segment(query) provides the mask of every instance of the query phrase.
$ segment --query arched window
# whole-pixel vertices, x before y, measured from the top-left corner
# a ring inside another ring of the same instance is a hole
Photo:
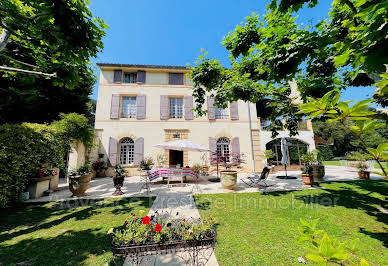
[[[133,164],[134,160],[134,141],[130,138],[125,138],[120,141],[120,164],[123,165],[128,165]]]
[[[219,156],[225,157],[226,161],[226,162],[230,162],[230,144],[228,139],[226,138],[219,138],[217,141],[216,148],[217,146],[217,152]]]

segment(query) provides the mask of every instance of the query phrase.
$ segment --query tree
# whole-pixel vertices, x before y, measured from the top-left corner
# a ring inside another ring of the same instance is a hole
[[[89,58],[96,56],[103,47],[101,39],[105,34],[104,30],[106,26],[101,19],[93,17],[87,5],[87,0],[78,1],[74,0],[5,0],[0,2],[0,66],[6,67],[0,73],[0,123],[11,122],[15,123],[23,121],[42,122],[51,121],[58,118],[60,112],[67,112],[88,113],[86,104],[96,79],[90,66]],[[15,69],[10,71],[9,68]]]
[[[261,18],[254,13],[224,38],[223,44],[229,52],[232,68],[225,70],[217,60],[206,59],[206,53],[200,56],[193,69],[191,76],[194,83],[194,93],[196,104],[196,111],[201,116],[204,112],[202,108],[206,92],[215,96],[215,104],[220,107],[225,106],[228,101],[240,100],[256,102],[266,99],[275,107],[269,117],[272,123],[270,127],[274,136],[281,127],[281,118],[286,118],[286,128],[296,135],[297,123],[302,115],[297,113],[296,105],[300,102],[299,95],[304,101],[309,95],[317,98],[334,89],[339,90],[351,85],[356,86],[367,86],[379,81],[380,89],[376,94],[376,100],[386,105],[386,77],[384,63],[388,63],[388,54],[383,50],[388,44],[386,37],[388,26],[386,19],[388,12],[388,1],[370,0],[334,0],[332,9],[329,13],[329,18],[313,26],[302,27],[296,24],[294,12],[299,10],[308,1],[310,7],[316,4],[317,0],[275,0],[267,7],[267,13]],[[294,80],[298,85],[298,93],[292,85]]]
[[[360,140],[356,138],[353,134],[349,134],[348,129],[339,122],[327,123],[323,121],[313,121],[313,126],[314,134],[326,140],[330,141],[333,145],[328,147],[333,151],[333,155],[337,157],[342,157],[351,152],[355,151],[364,152],[365,150]],[[367,132],[362,138],[369,147],[376,148],[380,143],[387,142],[388,139],[384,132],[388,132],[388,126],[386,125],[371,132]],[[349,127],[353,126],[356,124],[349,122],[350,123]]]

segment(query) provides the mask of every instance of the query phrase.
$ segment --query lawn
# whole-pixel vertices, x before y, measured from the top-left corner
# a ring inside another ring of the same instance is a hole
[[[194,196],[202,217],[213,216],[219,224],[217,229],[218,234],[215,252],[220,265],[299,265],[297,258],[306,254],[305,245],[297,244],[299,217],[308,220],[320,218],[319,228],[327,231],[329,235],[334,236],[343,241],[359,238],[360,242],[358,255],[375,264],[383,265],[388,263],[388,219],[387,210],[388,182],[367,180],[343,183],[328,183],[322,184],[323,189],[276,193],[238,193],[199,195]]]
[[[323,163],[324,165],[337,166],[341,166],[340,162],[338,161],[324,161]]]
[[[340,161],[324,161],[323,164],[326,165],[337,166],[341,166]],[[386,162],[382,162],[380,163],[384,166],[382,167],[388,167],[388,163]],[[374,168],[379,169],[381,168],[379,166],[376,162],[374,165]]]
[[[107,234],[109,228],[121,225],[131,213],[140,214],[140,210],[145,210],[143,215],[147,214],[154,198],[126,198],[122,199],[80,200],[74,201],[24,205],[14,209],[3,211],[0,220],[0,265],[16,264],[35,265],[107,265],[116,263],[110,250],[110,238]]]

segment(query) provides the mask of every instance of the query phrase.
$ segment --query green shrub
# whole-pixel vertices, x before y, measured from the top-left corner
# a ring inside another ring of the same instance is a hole
[[[329,161],[333,159],[334,157],[333,151],[332,150],[332,146],[328,146],[324,145],[325,146],[317,146],[318,154],[322,159],[324,161]]]
[[[29,124],[26,123],[21,125],[9,124],[0,125],[0,209],[19,199],[21,193],[28,184],[30,178],[36,177],[40,168],[44,166],[55,167],[59,167],[63,165],[64,151],[62,141],[54,130],[47,125]]]
[[[58,133],[62,135],[65,140],[70,143],[72,141],[76,140],[80,141],[84,144],[86,148],[91,148],[93,145],[93,140],[95,135],[94,130],[89,124],[88,120],[85,116],[74,113],[66,114],[60,114],[61,120],[53,122],[52,126]]]

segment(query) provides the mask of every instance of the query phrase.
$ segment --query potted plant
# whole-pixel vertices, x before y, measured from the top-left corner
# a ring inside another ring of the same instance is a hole
[[[318,151],[314,150],[313,152],[308,152],[301,156],[301,160],[303,161],[305,165],[309,165],[311,168],[311,174],[314,180],[317,181],[322,181],[325,174],[325,168],[323,164],[322,163],[321,159],[318,155]]]
[[[163,153],[159,153],[157,156],[157,166],[158,168],[162,168],[166,163],[166,158],[164,154]]]
[[[232,161],[228,163],[227,157],[228,155],[222,157],[222,160],[224,163],[225,170],[220,172],[221,176],[221,183],[224,189],[228,189],[232,190],[235,189],[237,182],[237,171],[231,170],[233,166],[240,170],[241,166],[241,165],[245,163],[245,159],[243,154],[237,153],[233,153],[232,156]]]
[[[265,149],[264,154],[265,159],[266,157],[267,165],[270,169],[270,174],[274,173],[273,172],[273,168],[271,167],[273,164],[273,159],[275,156],[274,152],[271,150],[266,150]]]
[[[104,177],[106,176],[105,171],[109,168],[105,165],[107,164],[103,161],[97,160],[99,161],[95,161],[92,165],[93,168],[96,173],[96,176],[99,177]]]
[[[369,179],[370,177],[370,172],[366,170],[369,168],[366,162],[359,162],[357,163],[356,164],[356,168],[358,168],[359,169],[358,174],[359,178],[364,179]]]
[[[202,166],[198,163],[194,164],[191,168],[192,169],[194,173],[200,174],[201,170],[202,170]]]
[[[200,157],[201,159],[201,165],[202,163],[201,170],[201,175],[204,176],[208,176],[209,174],[208,156],[208,154],[206,153],[202,153]]]
[[[310,165],[306,165],[301,169],[302,171],[302,180],[306,186],[312,186],[314,180],[312,174],[312,167]]]
[[[114,186],[116,189],[114,193],[112,195],[116,196],[125,194],[121,191],[121,188],[123,185],[126,174],[125,170],[121,165],[117,165],[114,167],[115,175],[113,176],[113,180]]]
[[[77,196],[77,197],[85,195],[85,191],[89,188],[92,174],[92,170],[90,165],[89,164],[85,164],[70,172],[69,175],[69,187],[70,191],[74,194],[71,196]]]
[[[143,260],[144,256],[172,253],[183,250],[188,253],[193,265],[197,265],[199,260],[199,256],[209,256],[213,253],[206,254],[200,251],[214,247],[216,239],[216,228],[214,219],[210,217],[206,219],[198,219],[172,218],[167,215],[157,214],[150,216],[141,216],[132,212],[121,227],[108,229],[108,234],[111,235],[111,245],[113,256],[128,257],[133,258],[133,264],[137,265],[146,264]],[[201,258],[207,261],[210,258]]]
[[[139,166],[141,170],[151,170],[151,168],[154,164],[154,162],[152,158],[153,157],[147,157],[145,158],[141,161]]]

